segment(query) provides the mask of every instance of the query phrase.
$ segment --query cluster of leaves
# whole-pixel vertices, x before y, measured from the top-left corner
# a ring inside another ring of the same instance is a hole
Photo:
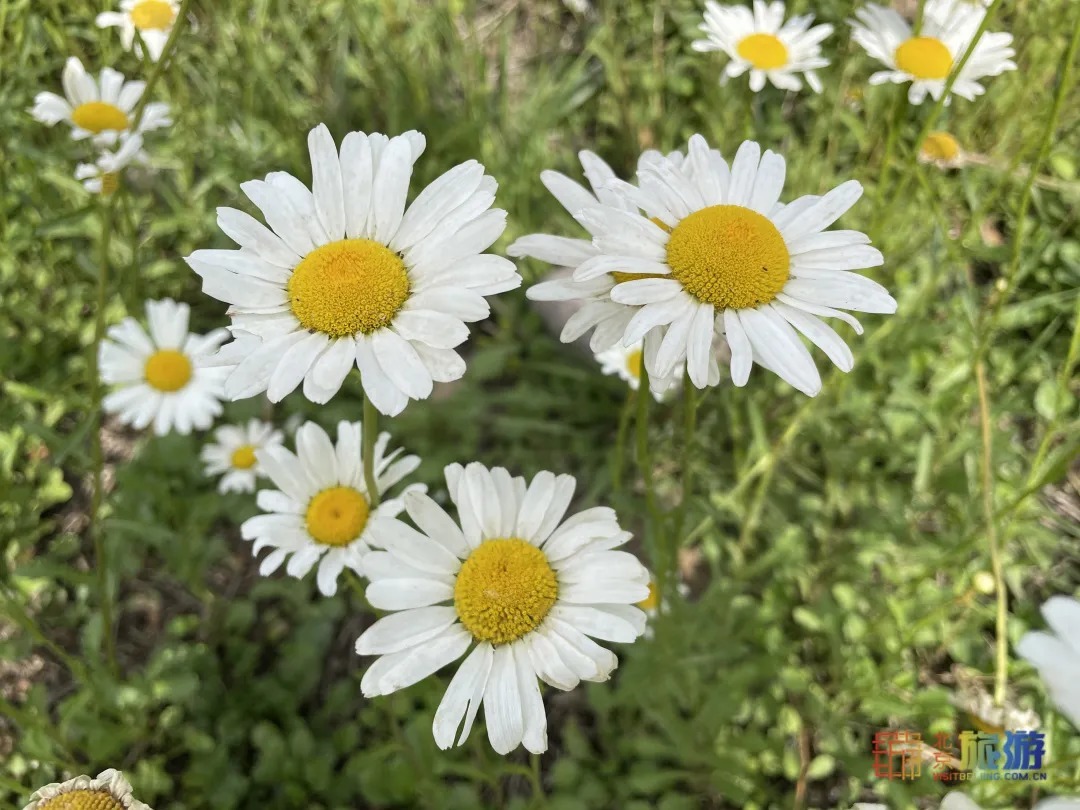
[[[943,123],[986,163],[946,175],[914,163],[913,142],[928,107],[892,118],[897,88],[867,88],[870,61],[850,46],[840,23],[823,96],[750,95],[743,83],[717,84],[719,62],[689,50],[700,10],[692,0],[601,2],[583,15],[556,3],[381,0],[194,2],[195,24],[159,87],[179,123],[157,141],[156,170],[125,192],[111,254],[110,321],[141,312],[142,299],[170,295],[192,303],[198,330],[223,324],[223,306],[206,298],[179,258],[199,247],[224,246],[212,210],[240,203],[239,182],[281,168],[306,177],[305,131],[324,120],[333,132],[419,129],[429,136],[416,184],[474,156],[500,181],[499,203],[512,214],[507,240],[532,230],[573,228],[536,180],[543,167],[576,173],[574,151],[591,147],[627,175],[642,147],[676,148],[699,130],[729,155],[747,135],[788,156],[788,194],[815,193],[852,176],[869,189],[845,225],[868,230],[888,259],[877,275],[900,301],[894,318],[868,317],[852,374],[828,373],[820,397],[809,402],[759,369],[745,390],[723,385],[704,396],[692,455],[698,487],[682,542],[693,594],[657,620],[655,638],[625,650],[613,683],[547,695],[552,747],[539,763],[495,757],[479,732],[460,751],[437,752],[428,727],[445,683],[435,678],[388,699],[363,700],[353,642],[370,619],[355,598],[319,599],[311,582],[259,578],[235,527],[255,509],[249,496],[219,496],[200,470],[197,440],[108,433],[111,490],[105,526],[112,586],[119,606],[119,673],[101,664],[102,633],[85,530],[90,398],[86,377],[96,277],[97,207],[72,178],[74,147],[27,116],[34,92],[55,88],[66,55],[138,74],[138,61],[92,25],[100,3],[11,0],[0,5],[0,375],[0,685],[0,803],[17,805],[33,787],[74,772],[122,767],[152,807],[454,807],[649,808],[812,806],[842,807],[878,796],[897,808],[943,791],[929,781],[880,783],[871,777],[870,736],[881,727],[954,732],[971,724],[949,701],[958,680],[986,681],[993,670],[994,598],[980,582],[989,568],[975,363],[982,357],[988,372],[993,494],[1010,598],[1009,639],[1038,623],[1037,606],[1046,596],[1078,587],[1076,495],[1066,476],[1077,449],[1074,366],[1080,239],[1076,218],[1079,103],[1072,90],[1025,222],[1015,216],[1063,68],[1070,0],[1043,0],[1040,14],[1011,12],[999,21],[1016,35],[1021,71],[991,80],[986,98],[949,107]],[[437,489],[444,463],[477,459],[527,474],[544,468],[576,474],[582,503],[612,503],[632,530],[643,529],[638,484],[612,488],[613,446],[625,392],[581,354],[561,346],[519,293],[496,298],[494,318],[473,331],[466,379],[393,421],[396,441],[425,459],[418,476]],[[678,403],[655,411],[650,436],[663,503],[676,504],[684,454]],[[293,396],[273,418],[359,419],[359,391],[350,387],[322,409]],[[1052,717],[1032,671],[1012,662],[1014,701]],[[1031,789],[996,783],[977,787],[986,807],[1028,802]],[[839,24],[854,8],[848,0],[790,4]],[[1080,742],[1051,723],[1053,759],[1080,755]],[[890,126],[899,126],[892,184],[879,179]],[[232,420],[266,412],[258,401],[229,406]],[[1053,772],[1052,790],[1076,786],[1068,767]],[[1010,250],[1022,228],[1027,247],[1013,264]]]

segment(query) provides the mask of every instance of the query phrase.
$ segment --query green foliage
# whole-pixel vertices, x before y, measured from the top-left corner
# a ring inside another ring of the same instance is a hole
[[[322,599],[311,581],[260,577],[236,526],[256,510],[250,496],[219,496],[197,462],[200,439],[108,433],[107,574],[118,608],[119,673],[106,668],[87,526],[90,411],[87,360],[93,339],[97,207],[70,175],[86,148],[28,116],[35,92],[56,88],[67,55],[136,75],[147,69],[92,23],[106,3],[0,0],[0,549],[0,804],[17,806],[36,785],[118,766],[154,808],[548,807],[552,810],[784,806],[843,807],[876,797],[897,809],[945,791],[932,783],[874,780],[869,740],[879,727],[955,732],[971,723],[949,700],[958,681],[992,682],[995,600],[977,581],[990,567],[979,464],[990,451],[995,527],[1003,545],[1011,642],[1040,622],[1038,604],[1078,586],[1076,345],[1080,244],[1076,215],[1080,96],[1072,87],[1025,221],[1016,212],[1046,126],[1076,8],[1069,0],[1011,4],[995,25],[1016,35],[1020,71],[990,79],[984,99],[953,102],[941,121],[981,161],[949,174],[915,163],[913,142],[931,105],[903,110],[890,184],[880,179],[897,87],[868,87],[871,61],[847,40],[848,1],[791,4],[835,25],[823,95],[750,94],[743,79],[719,84],[720,59],[690,51],[701,9],[691,0],[601,2],[584,15],[555,3],[381,0],[201,2],[155,95],[172,103],[176,127],[147,138],[158,169],[122,195],[107,319],[141,314],[143,299],[172,296],[192,303],[196,330],[222,325],[225,306],[204,296],[181,258],[197,248],[226,246],[213,220],[217,205],[243,206],[238,183],[276,169],[307,177],[305,132],[323,120],[338,138],[351,129],[428,134],[413,191],[456,162],[476,156],[498,180],[510,239],[539,229],[571,234],[572,224],[537,181],[545,167],[578,175],[574,152],[590,147],[626,176],[643,148],[679,149],[697,131],[729,155],[749,135],[788,157],[787,198],[858,178],[868,190],[844,226],[867,230],[888,259],[875,275],[900,301],[896,317],[865,316],[853,373],[825,372],[823,394],[809,401],[759,368],[743,390],[724,383],[702,396],[692,454],[681,440],[681,405],[654,408],[650,435],[662,508],[677,504],[683,464],[692,464],[698,484],[681,541],[693,595],[657,619],[654,639],[618,650],[622,663],[612,682],[546,696],[552,747],[539,763],[493,755],[480,727],[461,750],[437,751],[429,727],[447,678],[434,678],[389,698],[364,700],[353,642],[372,618],[353,593]],[[493,300],[494,318],[473,328],[467,377],[393,421],[395,440],[425,459],[417,477],[437,489],[445,463],[477,459],[528,475],[544,468],[576,474],[582,504],[610,503],[647,548],[640,481],[615,491],[610,482],[624,389],[550,334],[519,291]],[[296,396],[272,410],[279,424],[295,414],[327,425],[360,417],[359,389],[350,386],[322,409]],[[1058,720],[1052,740],[1052,790],[1075,791],[1080,739]],[[1011,702],[1053,715],[1030,667],[1010,660]],[[1030,806],[1031,788],[977,784],[974,795],[987,807]],[[990,445],[981,440],[975,366],[982,360],[989,383]],[[229,405],[230,420],[265,413],[259,401]],[[34,660],[46,662],[30,679],[19,675]]]

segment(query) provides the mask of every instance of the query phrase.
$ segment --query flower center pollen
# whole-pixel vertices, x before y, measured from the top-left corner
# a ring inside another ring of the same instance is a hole
[[[168,30],[172,25],[175,17],[175,13],[171,5],[163,0],[142,0],[131,9],[130,16],[135,27],[141,30]]]
[[[164,349],[156,352],[149,357],[145,363],[144,372],[146,382],[154,388],[160,391],[169,393],[177,391],[185,387],[191,379],[193,370],[191,362],[186,355],[176,350]]]
[[[737,46],[737,53],[754,67],[759,70],[771,70],[783,67],[788,63],[788,49],[779,38],[771,34],[763,33],[756,33],[742,39]]]
[[[123,810],[122,804],[109,793],[104,791],[80,789],[62,793],[37,805],[38,810]]]
[[[108,130],[124,130],[128,128],[129,122],[127,114],[118,107],[110,103],[101,101],[90,101],[77,106],[72,113],[72,121],[78,127],[95,134]]]
[[[626,369],[633,379],[640,379],[641,373],[643,353],[642,349],[636,349],[629,351],[626,357]]]
[[[645,611],[655,611],[659,605],[659,593],[655,580],[650,580],[648,586],[649,592],[646,598],[638,602],[636,606]]]
[[[947,78],[952,66],[952,56],[947,46],[938,38],[918,36],[910,38],[897,47],[894,57],[898,69],[909,74],[917,79],[936,80]]]
[[[236,469],[250,469],[256,464],[255,448],[251,445],[242,445],[233,452],[230,459],[232,467]]]
[[[454,591],[454,606],[465,628],[479,641],[487,641],[497,645],[513,642],[535,629],[544,619],[556,601],[558,586],[556,575],[541,550],[520,538],[486,540],[469,555],[458,573]]]
[[[353,487],[339,486],[323,490],[314,496],[309,503],[306,514],[306,522],[307,530],[315,541],[324,545],[340,547],[348,545],[361,535],[369,517],[369,504],[364,496]]]
[[[953,136],[945,132],[933,132],[927,136],[922,145],[921,149],[923,156],[931,160],[938,160],[949,161],[955,159],[960,151],[959,143]]]
[[[675,279],[694,297],[719,309],[742,309],[755,307],[772,301],[783,288],[789,277],[790,255],[782,235],[768,218],[748,208],[735,205],[715,205],[691,213],[672,230],[667,247],[667,262]]]
[[[410,283],[403,260],[382,244],[368,239],[346,239],[327,244],[312,251],[297,265],[286,286],[292,311],[303,327],[335,337],[342,337],[359,333],[368,334],[388,326],[407,299],[410,291]]]

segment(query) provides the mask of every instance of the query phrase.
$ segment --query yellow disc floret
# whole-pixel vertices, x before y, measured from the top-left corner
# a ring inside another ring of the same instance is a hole
[[[37,804],[38,810],[123,810],[123,805],[111,793],[101,790],[91,790],[79,789],[60,794]]]
[[[659,605],[659,592],[655,581],[651,580],[648,585],[649,592],[647,597],[637,603],[637,607],[649,612],[655,611]]]
[[[338,547],[348,545],[361,535],[369,517],[369,504],[365,497],[353,487],[338,486],[323,490],[313,497],[309,503],[306,514],[306,526],[309,533],[316,542],[326,545]]]
[[[362,333],[367,334],[388,326],[407,299],[410,291],[410,283],[403,260],[382,244],[368,239],[345,239],[322,246],[309,253],[296,267],[286,286],[292,311],[304,328],[337,337]]]
[[[672,231],[667,247],[667,262],[672,271],[671,276],[698,300],[721,309],[741,309],[755,307],[772,301],[783,288],[789,277],[790,255],[782,235],[768,218],[748,208],[735,205],[716,205],[699,210],[686,217]]]
[[[108,196],[114,193],[119,189],[120,181],[120,177],[119,173],[113,172],[104,172],[100,175],[101,187],[101,195]]]
[[[175,17],[175,13],[171,5],[163,0],[142,0],[130,10],[131,22],[140,30],[157,30],[164,31],[169,29],[172,25]]]
[[[788,62],[788,50],[784,43],[775,35],[764,33],[756,33],[743,38],[738,44],[736,49],[739,56],[751,63],[754,68],[765,71],[784,67]]]
[[[232,453],[230,461],[232,467],[236,469],[251,469],[256,463],[255,448],[251,445],[242,445]]]
[[[510,643],[532,631],[542,622],[556,601],[558,585],[555,573],[541,550],[527,542],[517,538],[486,540],[469,555],[459,571],[454,590],[455,609],[464,626],[477,640],[500,644]]]
[[[108,130],[115,130],[119,131],[127,129],[129,125],[129,119],[126,113],[114,104],[102,101],[91,101],[79,105],[72,111],[72,121],[78,127],[95,134]]]
[[[921,153],[926,159],[936,161],[952,161],[960,154],[960,144],[951,134],[944,132],[932,132],[924,140],[921,147]]]
[[[152,387],[160,391],[168,393],[177,391],[185,387],[192,377],[193,369],[191,362],[187,356],[180,351],[169,349],[161,349],[150,355],[145,364],[144,375],[147,383]]]
[[[946,79],[952,67],[952,56],[947,46],[938,38],[918,36],[910,38],[898,46],[894,55],[897,68],[918,79],[935,80]]]
[[[643,353],[642,349],[632,349],[626,356],[626,369],[632,378],[636,379],[640,379],[641,373]]]

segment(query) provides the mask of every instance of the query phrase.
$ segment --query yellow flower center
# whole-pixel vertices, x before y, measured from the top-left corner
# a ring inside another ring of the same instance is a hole
[[[72,113],[72,121],[78,127],[95,134],[108,130],[126,130],[130,123],[127,114],[118,107],[110,103],[101,101],[90,101],[75,107]]]
[[[309,253],[295,268],[287,286],[292,312],[304,328],[337,337],[363,333],[367,334],[388,326],[407,299],[410,291],[410,283],[403,260],[380,243],[367,239],[345,239],[322,246]]]
[[[242,445],[233,452],[230,459],[232,467],[236,469],[250,469],[256,464],[255,448],[251,445]]]
[[[771,70],[785,66],[788,61],[788,50],[782,41],[774,35],[765,33],[756,33],[742,39],[739,43],[736,50],[740,57],[751,63],[753,67],[759,70]]]
[[[898,69],[918,79],[934,80],[947,78],[952,66],[952,56],[946,45],[938,38],[918,36],[910,38],[897,47],[894,57]]]
[[[168,30],[174,22],[175,13],[171,5],[163,0],[142,0],[133,7],[130,13],[132,23],[140,30]]]
[[[931,160],[938,160],[949,161],[955,159],[960,151],[960,145],[954,137],[945,132],[933,132],[927,136],[922,145],[921,150],[924,157]]]
[[[648,586],[649,592],[646,598],[637,603],[637,607],[647,611],[655,611],[659,604],[659,593],[655,581],[650,580]]]
[[[120,183],[120,175],[115,172],[105,172],[100,175],[101,185],[101,194],[105,196],[111,195],[118,190]]]
[[[149,357],[145,363],[144,372],[146,382],[155,389],[164,392],[175,392],[185,387],[192,377],[193,370],[191,362],[186,355],[177,350],[163,349],[156,352]]]
[[[513,642],[535,629],[543,620],[556,601],[558,585],[555,573],[541,550],[521,538],[486,540],[468,556],[458,573],[454,591],[455,609],[464,626],[477,640],[500,644]]]
[[[306,524],[308,532],[316,542],[331,546],[347,546],[361,535],[369,517],[369,504],[364,496],[353,487],[339,486],[326,489],[315,495],[309,503],[306,514]]]
[[[720,309],[741,309],[755,307],[772,301],[783,288],[789,277],[790,256],[782,235],[768,218],[748,208],[735,205],[715,205],[697,211],[684,218],[672,231],[667,247],[667,262],[674,278],[693,296]]]
[[[642,349],[634,349],[629,352],[626,357],[626,371],[635,379],[640,379],[641,373],[643,354]]]
[[[38,810],[123,810],[123,806],[113,795],[106,791],[80,789],[62,793],[37,805]]]

